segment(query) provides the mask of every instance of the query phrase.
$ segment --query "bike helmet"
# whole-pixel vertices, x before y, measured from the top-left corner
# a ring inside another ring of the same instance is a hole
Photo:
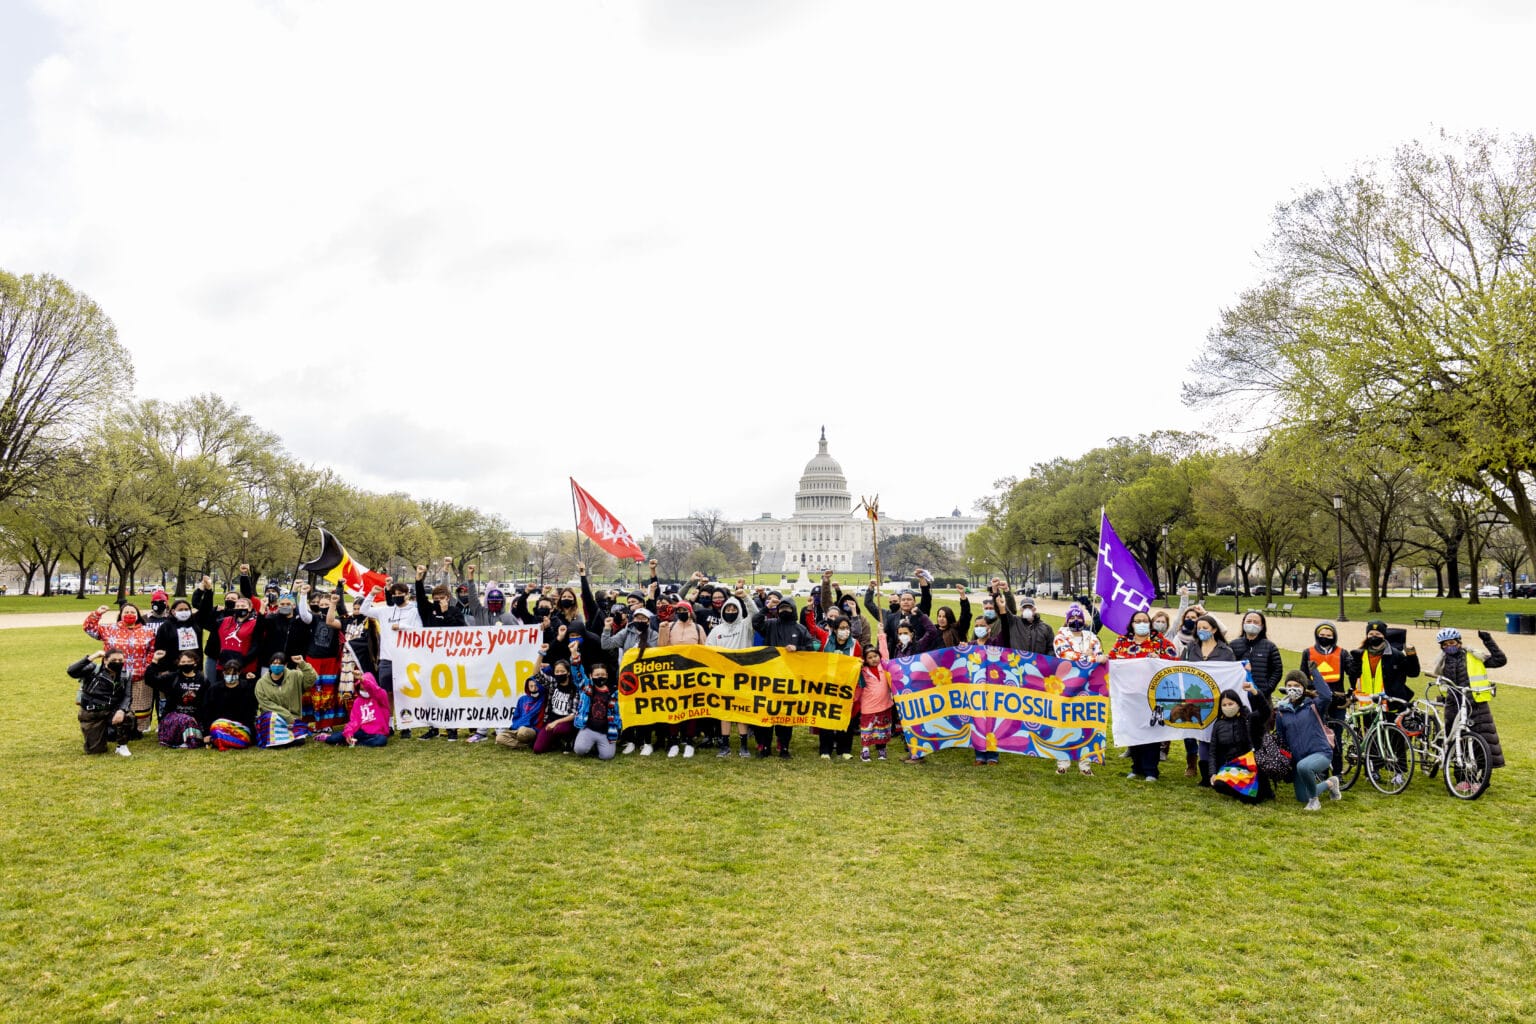
[[[1460,642],[1462,638],[1460,630],[1454,627],[1444,627],[1436,635],[1435,640],[1437,644],[1442,644],[1448,641],[1455,641]]]

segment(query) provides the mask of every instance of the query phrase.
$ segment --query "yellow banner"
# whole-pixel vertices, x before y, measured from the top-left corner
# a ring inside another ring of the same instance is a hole
[[[994,718],[1050,727],[1084,729],[1104,729],[1107,723],[1109,706],[1108,697],[1089,694],[1071,696],[1004,685],[951,683],[946,686],[895,695],[903,725],[917,725],[954,715]]]
[[[698,645],[683,645],[648,649],[642,658],[636,649],[625,654],[619,674],[618,691],[621,716],[625,726],[681,722],[702,717],[757,725],[811,726],[838,730],[848,728],[861,667],[858,659],[833,653],[790,652],[770,647],[724,650]]]

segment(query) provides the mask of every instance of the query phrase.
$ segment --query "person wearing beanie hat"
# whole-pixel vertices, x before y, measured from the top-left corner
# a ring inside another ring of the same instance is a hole
[[[426,565],[418,565],[415,586],[416,603],[420,611],[422,628],[462,628],[465,624],[463,610],[460,604],[453,599],[450,586],[441,583],[434,587],[429,601],[426,594],[424,582],[426,571]],[[429,740],[437,737],[441,731],[435,726],[429,726],[418,739]],[[458,728],[448,728],[446,732],[446,741],[453,742],[458,739],[459,732]],[[445,559],[445,569],[451,568],[451,559]]]
[[[1339,736],[1346,719],[1346,709],[1349,695],[1359,674],[1359,667],[1349,651],[1339,642],[1337,628],[1332,621],[1322,621],[1314,629],[1314,644],[1301,653],[1299,671],[1308,678],[1320,677],[1329,688],[1332,698],[1324,718]],[[1334,774],[1341,774],[1343,767],[1343,743],[1335,745],[1333,766]]]
[[[457,607],[466,626],[517,625],[518,619],[508,608],[504,593],[496,587],[487,588],[483,603],[480,597],[476,581],[477,565],[471,564],[466,566],[464,579],[454,588]],[[487,728],[478,728],[467,738],[468,743],[481,743],[491,738],[491,730]],[[451,562],[445,561],[445,567],[451,568]]]
[[[771,613],[766,609],[753,616],[753,627],[763,638],[765,645],[792,651],[811,651],[817,649],[815,641],[799,621],[796,605],[791,598],[783,598],[774,605]],[[779,758],[789,759],[793,727],[785,725],[771,726],[753,726],[758,756],[764,758],[770,754],[770,746],[776,744]]]
[[[152,627],[157,627],[169,619],[168,594],[163,588],[156,588],[151,595],[151,602],[149,614],[144,619],[145,624]]]

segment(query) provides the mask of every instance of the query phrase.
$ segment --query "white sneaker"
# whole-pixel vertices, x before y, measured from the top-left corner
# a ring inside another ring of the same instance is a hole
[[[636,745],[634,742],[627,742],[622,749],[621,753],[626,755],[635,753]]]
[[[831,761],[831,755],[822,754],[819,759]]]
[[[1139,777],[1137,773],[1131,772],[1126,775],[1127,780],[1136,781]]]
[[[123,757],[131,757],[131,752],[126,744],[119,744],[115,749],[114,753],[118,756]]]
[[[1314,797],[1304,806],[1303,810],[1308,811],[1320,811],[1321,807],[1319,800]]]
[[[1150,783],[1154,783],[1158,781],[1158,777],[1149,775],[1144,778],[1144,781]]]
[[[649,743],[645,743],[640,750],[640,756],[650,756],[653,752],[653,746]]]
[[[1342,793],[1340,779],[1335,776],[1327,779],[1325,783],[1329,792],[1331,799],[1336,801],[1341,799]]]
[[[684,745],[682,756],[685,758],[692,758],[696,752],[692,745]]]
[[[680,747],[675,744],[668,749],[667,756],[669,758],[676,758],[680,752]]]

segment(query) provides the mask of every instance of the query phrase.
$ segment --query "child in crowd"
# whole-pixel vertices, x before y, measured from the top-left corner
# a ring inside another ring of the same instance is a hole
[[[339,745],[344,743],[349,746],[382,747],[386,745],[391,715],[391,703],[388,694],[379,686],[371,673],[364,673],[357,682],[357,692],[353,699],[348,721],[340,731],[332,731],[323,741],[328,745]]]

